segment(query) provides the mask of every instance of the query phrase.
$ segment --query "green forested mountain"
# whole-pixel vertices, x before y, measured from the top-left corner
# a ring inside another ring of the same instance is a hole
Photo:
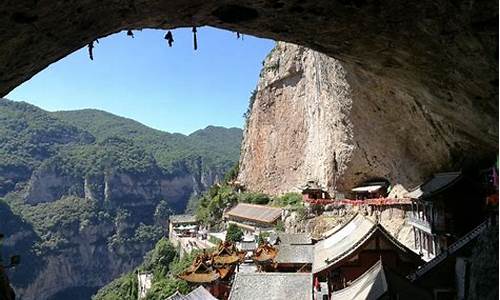
[[[102,111],[89,109],[72,111],[47,112],[29,104],[0,99],[0,196],[13,189],[16,184],[27,180],[33,170],[38,167],[47,159],[58,160],[62,168],[66,167],[74,173],[86,174],[91,171],[98,172],[111,167],[120,169],[142,171],[155,164],[165,173],[173,173],[183,168],[198,170],[199,160],[203,160],[202,167],[205,171],[209,169],[229,169],[238,159],[242,131],[238,128],[227,128],[211,126],[197,131],[189,135],[173,134],[153,129],[133,120],[121,117]]]
[[[187,136],[182,134],[164,132],[150,128],[136,121],[127,118],[121,117],[102,111],[90,109],[54,112],[52,115],[68,123],[91,133],[99,142],[112,137],[127,137],[143,147],[154,156],[160,166],[167,169],[171,169],[175,163],[181,159],[192,159],[201,155],[206,161],[208,167],[216,167],[227,164],[228,160],[232,163],[239,157],[240,143],[242,136],[242,131],[238,128],[227,128],[211,126],[197,131]]]
[[[29,104],[0,99],[0,229],[6,236],[4,252],[21,254],[27,261],[9,275],[20,299],[86,299],[100,287],[120,274],[131,270],[142,261],[142,257],[163,234],[166,217],[173,211],[182,211],[191,195],[201,193],[224,175],[238,160],[242,129],[208,126],[189,135],[173,134],[152,129],[133,120],[96,110],[84,110],[63,112],[48,112]]]

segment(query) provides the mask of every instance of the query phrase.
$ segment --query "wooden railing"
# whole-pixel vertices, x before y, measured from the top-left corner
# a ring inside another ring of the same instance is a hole
[[[489,220],[486,220],[464,236],[454,243],[448,247],[448,249],[444,251],[429,262],[425,264],[412,274],[411,273],[408,277],[411,281],[415,280],[426,273],[437,265],[443,261],[449,256],[453,254],[471,241],[479,236],[488,226]]]
[[[431,224],[427,221],[420,218],[412,213],[411,212],[408,216],[408,224],[411,225],[415,226],[415,227],[423,229],[424,231],[428,231],[430,233],[432,230]]]

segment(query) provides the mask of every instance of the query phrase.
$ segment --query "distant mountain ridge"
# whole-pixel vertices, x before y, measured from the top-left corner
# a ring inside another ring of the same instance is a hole
[[[133,169],[142,159],[144,164],[153,164],[163,173],[168,176],[186,172],[205,172],[217,170],[215,177],[219,177],[238,161],[242,133],[242,129],[211,126],[196,131],[189,135],[165,132],[150,128],[134,120],[114,115],[104,111],[89,109],[70,111],[47,112],[27,103],[0,99],[0,180],[0,196],[14,189],[16,184],[27,181],[33,171],[49,159],[59,158],[76,169],[83,168],[80,172],[82,176],[88,173],[89,168],[99,167],[98,156],[109,154],[99,150],[108,149],[111,142],[115,145],[118,152],[127,147],[133,147],[136,154],[141,152],[140,157],[131,157],[128,161],[133,164],[128,169]],[[121,153],[115,157],[117,159],[126,160]],[[101,170],[93,171],[103,171],[104,166],[100,166]]]
[[[89,110],[48,112],[27,103],[0,99],[0,227],[6,238],[3,249],[8,253],[19,253],[28,262],[15,269],[10,276],[18,297],[25,300],[46,299],[57,300],[71,298],[77,300],[88,299],[97,289],[122,273],[129,271],[142,261],[143,256],[164,233],[167,216],[174,211],[183,212],[190,196],[201,193],[220,179],[238,161],[242,129],[210,126],[187,135],[168,133],[153,129],[133,120],[97,110]]]
[[[194,155],[204,155],[211,160],[210,163],[223,163],[227,158],[232,159],[239,156],[240,145],[234,141],[241,141],[242,137],[242,129],[238,128],[228,128],[216,126],[208,126],[204,129],[200,129],[188,135],[177,133],[171,133],[151,128],[135,120],[115,115],[104,111],[92,109],[82,109],[84,110],[62,111],[57,111],[50,114],[72,125],[85,130],[89,132],[99,140],[103,140],[109,137],[116,136],[124,136],[137,142],[142,143],[144,147],[153,152],[160,165],[166,167],[170,167],[173,161],[180,158],[188,158]]]

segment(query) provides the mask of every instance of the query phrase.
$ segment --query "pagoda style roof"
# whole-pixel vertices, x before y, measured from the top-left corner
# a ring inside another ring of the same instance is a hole
[[[169,221],[174,224],[192,223],[196,223],[197,221],[196,216],[187,214],[180,214],[176,215],[172,215],[169,217]]]
[[[320,272],[334,265],[353,254],[357,249],[379,232],[383,236],[396,248],[412,257],[416,260],[421,260],[419,256],[402,244],[388,232],[379,224],[374,222],[361,214],[357,214],[350,222],[344,225],[334,233],[327,238],[314,245],[313,273]]]
[[[331,294],[331,299],[369,300],[386,299],[392,298],[391,295],[396,295],[397,299],[422,300],[432,299],[432,296],[424,290],[413,284],[407,279],[393,272],[384,266],[383,262],[380,260],[369,269],[365,273],[355,280],[347,287],[341,290],[336,291]]]
[[[279,244],[282,245],[286,244],[289,245],[307,245],[312,244],[312,239],[310,234],[306,233],[287,233],[282,232],[278,233]]]
[[[234,217],[244,219],[250,221],[271,224],[281,217],[282,213],[282,209],[274,207],[262,205],[253,204],[245,203],[238,203],[237,205],[227,212],[225,214],[226,217]]]
[[[259,245],[254,254],[253,259],[256,263],[272,263],[276,257],[278,253],[278,250],[274,247],[268,244],[268,243],[264,243],[266,244]]]
[[[245,252],[237,250],[234,244],[227,242],[221,242],[213,254],[213,263],[216,265],[228,265],[238,263],[243,261],[245,256]]]
[[[191,272],[185,272],[177,276],[180,277],[179,278],[189,282],[196,283],[209,283],[220,279],[224,279],[230,272],[231,270],[230,266],[226,266],[217,268],[210,267],[202,263],[195,271]]]
[[[461,179],[461,172],[448,172],[446,173],[440,173],[434,174],[432,178],[427,181],[405,196],[414,199],[421,199],[428,198],[452,186]]]
[[[313,282],[312,273],[267,273],[237,273],[234,280],[229,296],[229,300],[267,299],[278,300],[312,300]]]
[[[179,278],[189,282],[196,283],[207,283],[212,282],[219,279],[224,279],[231,271],[231,266],[225,266],[215,267],[213,264],[213,259],[210,255],[203,254],[196,257],[195,261],[182,273],[178,275]]]
[[[278,245],[278,252],[274,262],[288,264],[312,264],[313,258],[313,252],[314,248],[313,245]]]

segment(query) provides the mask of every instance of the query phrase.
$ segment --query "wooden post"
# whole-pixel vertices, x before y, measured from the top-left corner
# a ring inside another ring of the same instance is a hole
[[[419,229],[419,249],[422,254],[422,233]]]
[[[417,236],[416,229],[413,225],[414,242],[414,245],[415,249],[418,249],[417,240]]]

